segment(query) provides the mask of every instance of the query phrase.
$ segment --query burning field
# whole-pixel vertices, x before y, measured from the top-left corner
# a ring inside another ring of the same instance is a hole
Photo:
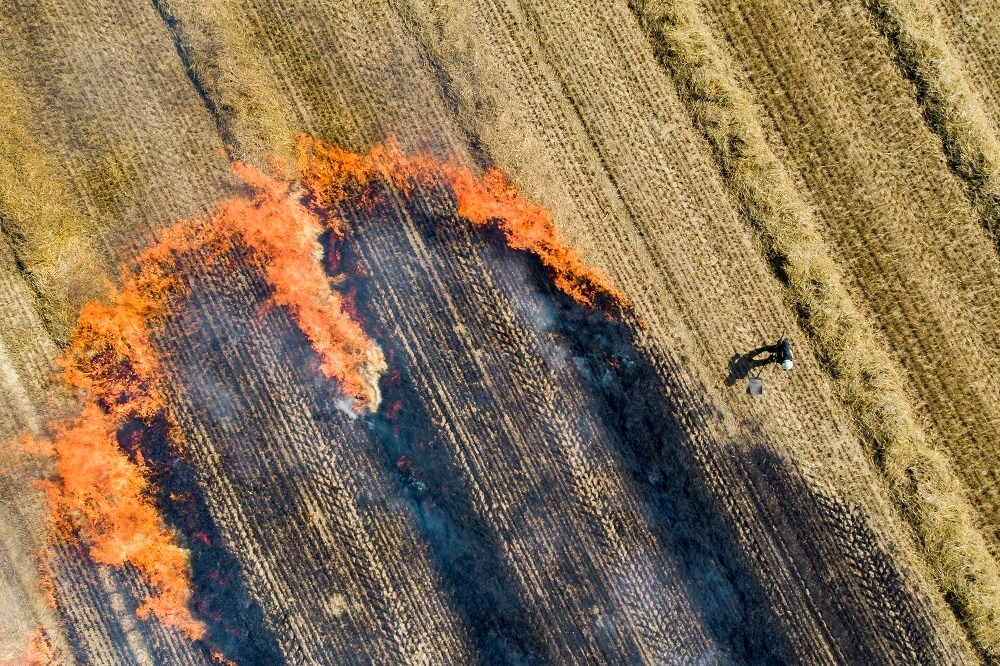
[[[510,4],[412,0],[355,3],[157,0],[147,6],[29,1],[0,10],[0,129],[0,399],[0,553],[4,566],[0,664],[996,663],[1000,656],[1000,598],[995,491],[1000,262],[995,247],[995,130],[982,102],[993,90],[982,38],[948,41],[954,11],[915,3],[871,2],[841,11],[816,2],[738,12],[711,4],[614,2],[606,11],[570,0]],[[764,398],[748,396],[740,356],[787,331],[796,346],[793,373],[767,368]],[[973,357],[953,373],[937,341],[946,326]],[[766,71],[771,41],[784,33],[800,49]],[[861,108],[908,142],[879,147]],[[863,177],[867,155],[892,150],[880,180]],[[803,65],[838,47],[836,76]],[[809,103],[837,85],[836,113]],[[868,185],[895,200],[878,211]]]

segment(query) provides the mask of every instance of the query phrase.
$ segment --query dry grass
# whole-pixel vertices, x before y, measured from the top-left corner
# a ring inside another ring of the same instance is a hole
[[[865,0],[877,25],[890,42],[904,70],[916,85],[918,97],[928,124],[939,136],[951,166],[967,184],[970,197],[984,225],[991,234],[996,247],[1000,251],[1000,142],[979,98],[970,85],[960,60],[952,51],[940,18],[926,0]]]
[[[57,176],[49,158],[36,141],[28,122],[29,108],[24,97],[12,81],[0,74],[0,137],[0,230],[10,239],[19,265],[36,294],[45,294],[36,303],[51,333],[58,339],[65,339],[75,319],[74,305],[81,303],[99,291],[99,277],[89,267],[93,259],[86,222],[72,202],[68,190]]]
[[[272,20],[270,14],[279,14],[297,7],[309,12],[318,10],[323,3],[268,3],[238,2],[227,0],[217,0],[207,3],[198,3],[193,0],[160,0],[158,4],[169,17],[177,16],[176,23],[179,49],[196,82],[208,93],[217,117],[220,121],[219,126],[228,141],[231,137],[236,153],[259,162],[269,153],[285,153],[301,122],[308,124],[311,118],[316,121],[325,137],[341,136],[325,130],[335,122],[330,120],[339,114],[346,118],[341,122],[354,129],[342,132],[351,140],[365,141],[369,127],[406,128],[405,124],[397,122],[398,118],[405,117],[408,107],[400,103],[400,112],[387,105],[380,105],[366,97],[355,100],[350,96],[356,93],[350,91],[352,85],[361,90],[394,90],[385,97],[397,96],[403,99],[410,90],[399,91],[384,83],[394,78],[416,77],[420,70],[416,68],[411,70],[407,60],[398,58],[388,58],[384,60],[366,53],[357,59],[362,62],[361,67],[382,68],[392,69],[378,74],[370,74],[367,69],[352,70],[359,65],[344,65],[349,61],[348,56],[339,55],[337,49],[341,48],[346,53],[352,54],[363,50],[364,44],[359,45],[356,41],[342,44],[331,38],[331,33],[336,32],[338,39],[343,31],[339,23],[334,23],[334,18],[323,19],[330,24],[325,27],[323,21],[318,20],[314,33],[311,26],[301,27],[285,25],[291,21]],[[245,455],[250,464],[267,470],[267,478],[279,478],[293,469],[280,461],[299,460],[299,456],[308,461],[316,460],[316,468],[322,467],[325,475],[329,459],[336,461],[336,466],[329,471],[329,477],[324,477],[324,484],[328,478],[343,477],[346,491],[332,500],[326,495],[316,495],[320,498],[316,503],[323,515],[323,520],[318,520],[316,530],[320,530],[322,552],[316,546],[316,552],[321,552],[330,571],[344,573],[343,578],[349,582],[360,578],[355,575],[355,566],[359,567],[361,580],[370,580],[364,576],[372,576],[375,582],[359,590],[368,593],[374,598],[380,597],[384,589],[401,599],[408,609],[411,597],[415,600],[414,607],[419,609],[419,615],[412,615],[412,621],[407,613],[399,617],[399,625],[408,631],[407,625],[421,627],[418,637],[426,635],[436,637],[435,642],[443,637],[458,643],[461,639],[460,631],[453,634],[438,629],[448,622],[423,629],[431,622],[424,622],[425,618],[449,617],[446,613],[448,604],[439,600],[427,591],[431,586],[422,582],[426,565],[419,564],[422,556],[413,557],[406,571],[392,565],[398,549],[391,549],[386,557],[381,553],[383,533],[389,535],[383,540],[393,544],[400,543],[409,544],[413,539],[405,530],[398,533],[385,531],[393,528],[394,523],[378,514],[371,518],[365,517],[366,524],[354,517],[353,488],[352,483],[359,479],[367,483],[369,473],[365,454],[348,439],[337,437],[315,459],[306,457],[315,453],[315,442],[320,440],[319,429],[315,428],[309,415],[303,410],[301,414],[291,409],[276,416],[271,428],[261,427],[265,431],[284,429],[288,423],[292,426],[287,445],[283,440],[254,448]],[[787,265],[784,269],[805,315],[805,320],[816,330],[829,332],[834,350],[853,350],[854,340],[849,344],[844,340],[853,330],[852,326],[864,331],[864,321],[847,300],[847,309],[843,312],[836,309],[837,299],[844,294],[837,281],[836,268],[822,252],[822,247],[814,247],[813,242],[816,233],[812,231],[800,237],[796,231],[801,226],[800,211],[795,206],[805,207],[794,197],[794,189],[783,176],[780,167],[773,158],[747,162],[744,153],[751,152],[753,146],[738,143],[748,130],[731,119],[740,117],[718,100],[714,115],[710,104],[703,104],[708,109],[707,122],[717,122],[717,136],[722,138],[733,137],[733,142],[715,146],[720,155],[730,155],[727,168],[726,176],[736,192],[742,192],[740,199],[751,211],[753,219],[762,221],[759,225],[770,247],[778,247],[774,254]],[[318,649],[329,649],[322,646],[320,639],[326,640],[325,631],[332,636],[335,632],[329,630],[334,624],[326,625],[319,620],[311,621],[315,617],[299,611],[309,608],[312,581],[309,577],[315,570],[293,565],[300,560],[290,560],[281,556],[288,544],[292,544],[289,550],[296,554],[300,550],[311,557],[313,541],[307,541],[302,535],[311,537],[312,516],[310,511],[310,527],[297,526],[294,520],[282,521],[282,528],[289,531],[276,532],[269,529],[257,532],[251,520],[247,522],[244,511],[252,504],[233,489],[241,486],[229,486],[230,481],[238,476],[227,476],[230,472],[219,468],[219,451],[225,449],[229,442],[225,433],[220,431],[197,441],[192,446],[193,454],[205,471],[206,477],[213,480],[208,492],[222,508],[217,511],[225,518],[219,522],[229,535],[235,535],[233,542],[240,544],[240,557],[249,558],[242,561],[251,563],[254,571],[260,573],[251,582],[254,593],[274,608],[272,617],[287,616],[298,619],[292,624],[295,634],[281,637],[283,649],[289,647],[289,654],[311,654],[307,650],[319,645]],[[432,50],[432,59],[439,63],[445,63],[452,77],[447,92],[453,93],[458,89],[471,94],[458,96],[457,100],[447,99],[445,105],[449,111],[453,102],[457,108],[458,123],[464,127],[471,124],[491,144],[489,153],[503,163],[512,155],[532,153],[532,141],[542,144],[544,139],[550,140],[554,149],[560,149],[563,136],[561,126],[565,125],[561,116],[554,115],[560,120],[545,127],[541,112],[535,115],[536,108],[544,107],[533,98],[530,104],[524,104],[525,112],[515,115],[508,115],[501,110],[490,113],[490,105],[508,95],[526,95],[525,89],[530,90],[529,83],[534,82],[535,77],[524,75],[519,72],[512,76],[513,84],[484,92],[472,88],[484,85],[483,68],[491,67],[492,59],[484,57],[480,62],[472,62],[465,58],[465,52],[457,48],[453,51],[449,51],[446,44]],[[495,519],[497,525],[508,525],[506,518],[508,507],[514,507],[522,480],[516,478],[512,485],[509,478],[491,472],[490,470],[501,469],[500,465],[485,465],[478,467],[469,464],[467,478],[483,478],[486,498],[501,498],[486,504],[481,513],[489,518],[491,528]],[[456,391],[454,397],[449,396],[448,405],[442,413],[441,422],[448,424],[449,428],[462,434],[464,440],[471,441],[475,439],[463,435],[467,432],[472,433],[481,426],[476,420],[475,401],[465,401],[463,392]],[[858,361],[850,358],[838,360],[834,355],[831,367],[839,363],[848,369],[841,371],[840,382],[841,388],[847,395],[854,387],[853,382],[859,382],[863,385],[857,391],[868,390],[870,399],[872,391],[879,390],[878,378],[864,377],[865,368],[876,372],[879,363],[862,363],[859,369],[849,365]],[[447,115],[438,110],[438,102],[432,94],[418,94],[427,92],[426,88],[415,87],[416,93],[409,95],[418,99],[417,108],[425,109],[429,119],[419,129],[433,135],[447,135]],[[233,391],[248,391],[247,396],[257,395],[242,387],[268,386],[270,376],[280,377],[277,369],[270,375],[271,370],[259,370],[247,361],[237,360],[234,373],[239,385]],[[366,604],[361,601],[353,602],[347,617],[352,621],[351,616],[356,614],[365,627],[370,622],[372,626],[384,627],[394,624],[397,618],[381,616],[371,609],[381,608],[375,604]],[[436,360],[421,366],[421,370],[428,379],[418,385],[437,388],[439,381],[435,373],[450,373],[461,367],[459,362],[438,364]],[[914,478],[922,479],[927,475],[931,484],[936,483],[938,469],[918,456],[914,456],[912,462],[906,457],[898,464],[902,470],[909,464],[915,471]],[[337,14],[335,18],[338,22],[344,14],[358,13],[360,25],[369,20],[373,26],[370,41],[375,42],[386,41],[376,36],[375,27],[386,18],[371,12],[371,16],[364,15],[366,10],[338,6],[333,12]],[[521,176],[526,179],[542,177],[552,169],[548,163],[557,161],[549,157],[540,158],[534,156],[535,161],[521,169]],[[477,40],[492,44],[493,40],[476,31],[474,23],[470,19],[468,24],[460,26],[448,38]],[[390,251],[393,246],[387,243],[383,246],[374,244],[376,261],[385,262],[381,265],[398,271]],[[525,460],[539,450],[531,441],[532,429],[521,427],[524,434],[524,448],[518,448],[517,460]],[[411,4],[422,10],[423,6],[437,7],[446,6],[449,10],[460,11],[459,4],[411,0],[410,4],[399,1],[391,5],[399,12],[398,5]],[[438,330],[438,317],[420,319],[415,316],[411,320],[421,325],[411,326],[409,330]],[[590,223],[595,230],[601,226],[615,226],[614,222],[608,223],[606,209],[595,204],[594,209],[603,214],[596,215]],[[342,104],[346,107],[356,103],[358,107],[350,116],[331,104],[339,96],[346,99]],[[352,537],[356,533],[359,546],[352,544],[344,549],[338,540],[341,532]],[[626,25],[634,34],[635,41],[644,49],[646,40],[635,27],[633,21],[627,20]],[[344,590],[338,590],[336,597],[365,599],[365,595],[356,595],[353,588],[348,587]],[[197,167],[189,167],[189,172],[199,188],[203,188],[202,171]],[[632,539],[641,526],[642,520],[627,521],[639,527],[628,530],[622,538],[609,531],[615,538]],[[101,184],[100,190],[113,189],[117,171],[110,167],[107,171],[108,188]],[[590,170],[592,165],[589,154],[580,149],[583,156],[580,160],[580,171]],[[693,436],[707,442],[713,441],[711,435],[699,432],[700,426],[692,426]],[[291,585],[292,589],[298,588],[306,591],[301,595],[285,594],[281,592],[285,585]],[[632,554],[640,551],[625,540],[620,542],[622,551]],[[230,288],[231,283],[238,283],[238,280],[228,280],[226,276],[213,276],[209,279],[216,280]],[[649,617],[658,617],[660,602],[649,603]],[[714,160],[701,158],[714,179],[716,175]],[[567,180],[583,181],[574,170],[560,165],[568,173]],[[385,640],[388,645],[397,639],[408,646],[411,639],[405,633],[399,638],[393,637]],[[446,449],[457,460],[464,461],[462,448]],[[487,455],[496,455],[488,446],[479,447],[478,443],[473,451],[478,456],[482,450]],[[534,575],[530,566],[517,566],[516,570],[518,574]],[[667,77],[663,77],[653,62],[649,66],[668,86],[672,85]],[[520,424],[520,416],[512,411],[510,418],[503,412],[499,416]],[[368,542],[365,525],[374,525],[378,528],[370,528],[375,537],[374,541]],[[517,63],[519,59],[519,48],[524,48],[522,43],[512,50],[512,62]],[[952,489],[946,487],[933,492],[947,499]],[[313,53],[322,53],[324,60],[313,63],[308,61]],[[116,179],[131,182],[147,176],[138,171],[139,177],[130,176]],[[857,411],[861,414],[868,414],[865,409],[882,403],[862,404]],[[130,191],[122,191],[123,201],[128,201],[137,196]],[[274,388],[274,393],[283,399],[285,389],[283,384]],[[793,193],[792,200],[782,199],[781,187]],[[504,462],[500,456],[473,459],[474,463],[478,460]],[[635,239],[636,246],[642,240],[640,235],[628,236],[622,235],[617,239]],[[756,253],[752,253],[754,259],[747,264],[764,267]],[[187,424],[187,430],[203,432],[192,424],[198,425],[196,419]],[[468,272],[454,278],[461,284],[461,278],[479,277]],[[528,585],[529,594],[534,594],[534,590],[543,589],[543,585]],[[904,417],[909,414],[909,406],[901,396]],[[411,584],[414,592],[410,593],[410,583],[402,584],[401,579],[413,579],[418,582]],[[362,547],[366,557],[349,557]],[[688,124],[682,112],[679,123],[688,131]],[[442,318],[441,331],[449,331],[447,319]],[[311,486],[307,486],[302,495],[311,499]],[[427,33],[432,37],[435,25],[428,22]],[[645,187],[636,188],[642,191],[648,189],[648,181],[637,178]],[[700,315],[692,305],[687,313],[695,317]],[[550,92],[543,90],[536,95],[543,100]],[[763,135],[753,135],[754,140],[763,145]],[[596,487],[598,483],[587,481],[583,488]],[[811,249],[816,253],[815,257],[801,255]],[[716,97],[723,100],[727,90],[723,89]],[[677,159],[679,164],[686,164],[687,155]],[[656,292],[655,297],[666,299],[665,292]],[[602,475],[594,475],[594,479],[607,483]],[[542,607],[542,614],[554,615],[546,607]],[[941,516],[949,517],[944,510],[930,517]],[[870,428],[889,427],[872,422]],[[728,205],[728,197],[723,194],[718,197]],[[859,340],[862,345],[871,338],[862,336]],[[690,94],[685,94],[686,101],[690,103],[694,97]],[[368,116],[379,119],[379,124],[367,120]],[[891,440],[895,433],[889,428],[887,438]],[[541,380],[532,379],[532,385],[541,385]],[[738,225],[741,238],[745,231],[742,225]],[[402,319],[403,324],[410,326],[411,319]],[[453,277],[449,272],[442,272],[450,281]],[[731,480],[732,476],[720,475],[720,479]],[[832,271],[833,281],[828,279],[827,270]],[[632,612],[626,618],[638,617],[637,612]],[[664,623],[667,628],[675,631],[677,627]],[[71,159],[68,164],[76,169],[75,160]],[[837,329],[838,325],[848,330],[847,334]],[[589,518],[582,525],[593,524],[593,520]],[[796,441],[809,441],[808,437],[803,436]],[[514,562],[520,564],[524,558],[514,558]],[[962,514],[956,519],[961,522],[967,514]],[[646,111],[644,106],[642,111],[636,111],[637,117]],[[723,81],[727,81],[728,73],[723,72]],[[137,127],[144,127],[146,123],[136,122]],[[776,187],[777,199],[770,191]],[[752,275],[767,275],[763,270]],[[772,287],[768,286],[767,294],[773,294]],[[761,521],[761,531],[765,528],[766,521]],[[809,304],[816,306],[811,311],[806,308]],[[823,395],[821,400],[828,401],[830,396]],[[407,70],[396,74],[397,69],[404,69],[404,64]],[[514,521],[515,528],[524,521]],[[560,596],[556,596],[558,603],[564,603]],[[822,336],[817,332],[816,339],[822,341]],[[934,464],[942,463],[940,459],[933,459]],[[296,642],[304,635],[301,646]],[[358,3],[357,7],[367,6],[367,3]],[[403,595],[399,596],[398,589],[404,589]],[[716,257],[706,250],[704,255]],[[622,138],[622,145],[626,145],[627,138]],[[650,234],[660,227],[651,227]],[[687,288],[684,282],[677,289]],[[700,121],[699,126],[704,128],[706,123]],[[428,347],[431,354],[438,350]],[[400,42],[406,42],[406,37],[400,37]],[[471,359],[471,356],[463,356],[459,359]],[[670,632],[663,630],[662,635],[667,636]],[[460,655],[461,651],[456,647],[455,654]],[[925,467],[930,470],[926,474],[922,471]],[[569,503],[561,503],[561,507],[569,506]],[[958,571],[956,575],[964,575],[964,571]],[[552,102],[553,109],[557,107],[557,102]],[[727,224],[733,217],[726,216]],[[541,78],[540,74],[531,70],[537,77]],[[365,79],[365,85],[356,82]],[[792,208],[788,207],[787,202],[792,201]],[[824,291],[829,289],[833,291],[829,295]],[[136,146],[129,144],[129,148],[134,150]],[[753,118],[755,114],[751,113],[746,117]],[[146,144],[139,142],[138,149]],[[115,238],[110,232],[106,237]],[[160,63],[172,61],[160,59]],[[520,77],[525,78],[525,84],[521,82]],[[916,444],[923,444],[923,440],[918,440]],[[460,86],[467,81],[468,87]],[[896,405],[890,400],[889,407]],[[131,221],[123,215],[122,220]],[[589,243],[580,243],[592,248]],[[623,251],[622,256],[631,256]],[[182,348],[181,353],[190,353]],[[911,495],[919,490],[910,490]],[[728,129],[723,125],[730,122]],[[264,404],[258,400],[255,405]],[[340,449],[342,442],[348,442]],[[272,613],[272,607],[265,612]],[[701,147],[700,138],[696,143]],[[650,302],[654,301],[654,297],[649,297]],[[560,410],[565,406],[556,405]],[[176,132],[179,137],[184,132]],[[663,191],[657,191],[657,195],[661,195]],[[535,537],[530,533],[525,533],[530,537]],[[107,87],[110,92],[116,89]],[[112,94],[108,93],[106,97],[111,98]],[[826,427],[827,423],[823,422],[821,426]],[[774,581],[782,580],[775,576]],[[814,439],[810,444],[816,446]],[[958,504],[963,511],[967,509]],[[341,614],[337,612],[338,622]],[[109,162],[112,167],[117,163]],[[808,210],[805,214],[808,222]],[[389,249],[380,252],[383,247]],[[830,320],[824,323],[824,317]],[[520,531],[514,535],[520,537]],[[705,85],[712,85],[710,80]],[[698,191],[695,186],[691,191]],[[302,600],[294,597],[303,596]],[[323,486],[317,484],[321,491]],[[206,185],[204,189],[211,191]],[[953,492],[961,492],[956,488]],[[306,46],[300,48],[300,43]],[[649,56],[643,49],[643,54]],[[102,210],[106,207],[100,204]],[[587,237],[581,232],[581,237]],[[269,346],[272,341],[266,341]],[[879,450],[887,447],[880,446]],[[852,457],[851,462],[857,461]],[[521,440],[519,435],[518,446]],[[212,149],[216,150],[214,143]],[[432,404],[428,398],[427,403]],[[480,507],[476,505],[477,512]],[[737,154],[734,158],[733,151]],[[502,546],[507,547],[506,542]]]
[[[910,520],[933,574],[981,652],[991,659],[1000,660],[1000,572],[978,527],[978,519],[948,461],[929,441],[916,419],[905,390],[902,373],[847,292],[840,271],[815,226],[812,213],[767,143],[754,102],[737,82],[726,57],[707,28],[695,3],[630,0],[630,5],[647,31],[660,62],[671,72],[695,122],[708,138],[730,187],[747,212],[787,284],[805,325],[813,336],[836,383],[840,397],[850,406],[905,516]]]
[[[744,10],[719,0],[703,3],[706,19],[727,42],[730,56],[736,60],[767,123],[774,123],[769,142],[811,206],[817,228],[833,253],[852,298],[883,336],[891,356],[898,361],[911,403],[927,437],[949,457],[981,519],[983,532],[994,558],[1000,559],[1000,487],[995,471],[1000,468],[1000,336],[1000,264],[996,250],[967,196],[967,188],[948,165],[938,136],[929,128],[889,45],[863,6],[825,12],[824,0],[760,0]],[[964,355],[976,361],[957,365],[954,358]]]
[[[262,161],[273,155],[292,157],[300,126],[285,96],[281,92],[271,65],[272,59],[264,52],[246,11],[235,0],[221,0],[214,2],[200,2],[196,0],[163,0],[158,5],[167,20],[173,22],[174,34],[179,36],[181,52],[192,77],[207,95],[208,102],[213,104],[224,140],[231,142],[237,157],[266,166]],[[217,57],[204,57],[212,53]]]

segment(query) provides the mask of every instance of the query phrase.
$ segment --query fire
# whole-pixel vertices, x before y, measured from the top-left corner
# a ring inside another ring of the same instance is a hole
[[[187,606],[190,594],[187,551],[176,544],[174,532],[164,524],[150,498],[148,473],[140,461],[132,461],[118,445],[117,432],[130,419],[149,420],[166,411],[158,386],[160,366],[150,340],[151,326],[164,319],[175,284],[162,265],[141,263],[129,270],[122,290],[112,290],[111,304],[91,303],[83,308],[68,348],[60,362],[62,380],[82,399],[82,409],[77,416],[51,424],[53,436],[50,446],[55,459],[54,470],[59,481],[45,484],[56,537],[71,538],[77,533],[90,543],[90,554],[96,562],[114,566],[132,564],[156,592],[137,609],[142,618],[154,613],[165,623],[196,639],[204,635],[206,629],[192,615]],[[37,444],[35,450],[44,450],[44,444]]]
[[[221,652],[215,651],[211,651],[211,657],[214,662],[221,664],[224,666],[238,666],[235,661],[230,660],[224,656]]]
[[[48,551],[44,548],[39,550],[36,556],[37,569],[39,576],[39,585],[45,602],[48,607],[53,610],[57,609],[56,589]]]
[[[271,298],[274,303],[287,307],[323,362],[319,368],[325,375],[338,381],[344,394],[354,398],[359,411],[365,408],[375,411],[381,400],[377,381],[387,367],[381,349],[367,337],[359,324],[349,315],[341,295],[333,290],[323,267],[323,249],[318,239],[326,226],[338,239],[342,234],[341,222],[328,215],[325,226],[289,193],[289,185],[273,179],[252,167],[238,163],[235,171],[260,193],[254,200],[234,199],[222,207],[215,219],[224,237],[237,235],[264,260],[264,269],[274,292]]]
[[[195,640],[205,637],[206,627],[191,613],[190,555],[158,512],[141,449],[130,456],[119,444],[118,435],[128,423],[167,422],[169,445],[179,451],[183,441],[164,399],[163,372],[153,339],[190,290],[183,264],[197,262],[202,268],[230,260],[234,247],[247,251],[272,288],[271,303],[286,308],[319,357],[321,373],[337,382],[354,412],[377,411],[381,401],[378,382],[388,366],[379,346],[367,336],[354,316],[352,299],[334,290],[324,267],[320,235],[329,232],[335,250],[344,239],[348,226],[336,213],[343,204],[368,205],[383,195],[388,184],[409,201],[419,195],[418,186],[446,185],[455,195],[458,215],[476,226],[496,223],[512,248],[535,253],[552,274],[556,286],[581,304],[591,307],[601,300],[614,307],[627,308],[626,300],[601,274],[585,265],[578,253],[560,242],[550,212],[521,198],[500,171],[491,168],[479,179],[468,169],[426,157],[404,155],[392,141],[359,155],[303,137],[300,143],[299,171],[305,193],[248,165],[236,163],[234,170],[248,185],[251,195],[222,201],[207,219],[180,222],[162,232],[157,241],[123,269],[119,289],[109,285],[107,302],[91,302],[82,309],[67,349],[59,361],[62,380],[81,403],[78,415],[50,424],[51,439],[28,438],[20,444],[23,451],[54,457],[55,480],[45,484],[55,537],[83,540],[95,562],[113,566],[132,565],[153,591],[137,611],[142,618],[152,615]],[[308,193],[311,208],[302,203]]]
[[[27,666],[54,666],[58,663],[55,651],[43,627],[39,626],[28,636],[27,648],[27,652],[24,663]],[[13,660],[9,662],[11,666],[15,663]]]
[[[582,305],[593,308],[600,297],[612,308],[623,310],[629,307],[627,299],[602,274],[586,265],[578,252],[562,243],[549,210],[525,200],[517,193],[509,179],[497,168],[489,168],[481,178],[477,178],[470,169],[426,156],[404,154],[393,140],[373,147],[365,154],[356,154],[303,135],[299,139],[299,175],[314,202],[321,208],[332,210],[346,202],[365,203],[376,194],[371,184],[379,182],[389,184],[409,200],[417,194],[417,185],[446,184],[456,196],[458,216],[478,227],[494,222],[502,231],[510,247],[534,253],[552,274],[555,286]]]
[[[54,515],[65,518],[67,527],[76,526],[90,543],[90,554],[95,562],[114,566],[133,565],[156,592],[139,607],[138,616],[145,618],[153,613],[163,622],[196,639],[204,636],[205,628],[189,612],[190,585],[188,575],[188,551],[177,545],[174,532],[166,527],[150,499],[147,473],[141,462],[133,462],[119,447],[115,436],[122,422],[95,404],[88,404],[77,418],[55,427],[55,440],[57,448],[56,471],[61,483],[49,485],[48,497]],[[71,534],[70,529],[63,529],[64,536]]]
[[[321,372],[338,381],[357,409],[377,409],[380,399],[377,380],[386,365],[380,349],[345,312],[324,271],[319,236],[324,227],[299,202],[287,183],[279,182],[246,165],[237,164],[236,171],[253,188],[254,196],[223,201],[208,220],[180,222],[162,233],[158,241],[124,269],[121,289],[109,287],[110,303],[89,303],[83,308],[66,352],[60,360],[61,379],[83,402],[78,416],[51,424],[52,441],[25,441],[21,449],[38,453],[52,451],[57,481],[45,485],[57,535],[68,539],[78,533],[89,545],[90,556],[98,563],[115,566],[132,565],[155,591],[137,611],[142,618],[152,614],[195,640],[205,635],[205,627],[190,612],[189,552],[178,544],[176,534],[165,525],[152,501],[148,470],[139,455],[134,461],[119,446],[116,435],[130,419],[149,423],[161,416],[172,422],[161,391],[162,371],[151,337],[187,293],[180,261],[195,254],[203,262],[221,261],[236,243],[248,248],[259,262],[273,290],[272,301],[288,309],[321,358]],[[178,449],[182,441],[176,428],[171,428],[171,443]]]

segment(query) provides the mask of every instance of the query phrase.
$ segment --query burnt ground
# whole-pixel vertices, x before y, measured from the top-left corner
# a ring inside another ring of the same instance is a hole
[[[209,645],[241,664],[368,663],[413,658],[397,627],[431,618],[442,625],[428,633],[430,654],[443,662],[451,649],[482,663],[616,662],[803,663],[810,657],[791,636],[785,608],[798,604],[824,630],[824,640],[842,663],[933,663],[938,654],[924,600],[915,598],[891,552],[858,510],[817,488],[768,444],[767,433],[745,423],[753,445],[739,451],[724,441],[715,444],[754,480],[756,510],[768,513],[773,538],[796,573],[796,584],[776,592],[771,570],[741,537],[740,518],[707,478],[688,404],[678,406],[668,397],[687,394],[639,348],[634,318],[585,309],[552,288],[541,264],[528,254],[508,250],[496,229],[474,230],[452,216],[447,192],[427,192],[420,206],[344,211],[358,229],[339,252],[339,267],[353,276],[339,286],[390,360],[380,412],[354,419],[344,413],[335,384],[318,376],[316,355],[282,310],[261,308],[269,288],[252,269],[193,276],[194,293],[161,340],[176,380],[177,414],[191,449],[179,457],[163,448],[162,422],[121,434],[123,445],[143,447],[169,519],[192,550],[196,612],[210,627]],[[84,639],[69,625],[79,660],[89,661]]]

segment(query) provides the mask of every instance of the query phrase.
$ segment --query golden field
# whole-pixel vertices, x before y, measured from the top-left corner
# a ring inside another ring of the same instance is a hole
[[[1000,663],[1000,84],[1000,6],[992,0],[749,1],[409,0],[154,0],[150,3],[17,0],[0,8],[0,433],[0,552],[7,575],[0,584],[0,663],[132,664],[283,663]],[[145,481],[140,493],[190,560],[190,611],[206,631],[193,639],[167,622],[135,613],[156,586],[136,559],[95,556],[93,523],[55,530],[41,480],[66,488],[65,454],[27,455],[15,442],[27,435],[59,442],[59,426],[89,402],[55,372],[79,339],[85,303],[114,301],[126,267],[176,223],[219,215],[218,205],[250,196],[233,163],[247,163],[292,183],[289,196],[316,203],[297,148],[302,134],[345,149],[344,163],[384,142],[454,173],[504,173],[523,200],[499,197],[521,216],[547,211],[562,240],[631,304],[619,314],[568,297],[542,255],[490,225],[473,224],[454,181],[412,184],[373,166],[388,188],[374,205],[342,197],[320,212],[352,229],[339,246],[318,235],[333,297],[386,355],[380,403],[367,413],[351,412],[299,312],[276,298],[272,266],[226,244],[220,262],[190,251],[173,267],[186,296],[151,334],[166,420],[132,417],[110,439]],[[795,345],[795,370],[765,369],[766,395],[752,398],[735,359],[786,331]]]

